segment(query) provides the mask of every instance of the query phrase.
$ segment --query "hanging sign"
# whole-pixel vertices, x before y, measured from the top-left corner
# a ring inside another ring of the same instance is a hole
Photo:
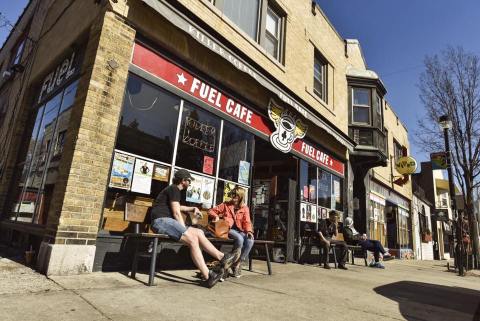
[[[403,175],[409,175],[415,172],[417,168],[417,164],[416,160],[412,157],[408,156],[404,156],[404,157],[399,158],[397,162],[395,163],[395,167],[398,172]]]
[[[196,77],[185,70],[167,60],[151,50],[136,43],[132,60],[133,64],[147,72],[159,78],[187,94],[203,102],[212,108],[225,114],[229,119],[249,127],[263,136],[270,137],[273,146],[282,151],[287,152],[292,151],[310,160],[316,164],[344,176],[344,164],[338,160],[321,151],[317,148],[303,141],[307,128],[306,124],[291,113],[287,112],[271,101],[269,108],[269,117],[274,120],[275,130],[271,130],[271,126],[266,118],[241,103],[228,95]]]
[[[431,153],[430,155],[432,166],[432,170],[438,170],[447,169],[447,154],[444,152],[437,152],[435,153]]]

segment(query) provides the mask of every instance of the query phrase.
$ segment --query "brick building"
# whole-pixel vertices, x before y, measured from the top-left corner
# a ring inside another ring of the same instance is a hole
[[[358,41],[342,39],[319,7],[313,1],[145,0],[93,0],[79,1],[31,0],[0,52],[0,99],[2,151],[0,157],[0,200],[2,239],[24,246],[32,246],[38,251],[37,267],[46,274],[76,273],[121,267],[128,257],[123,246],[123,233],[130,228],[123,215],[126,202],[150,205],[157,193],[171,181],[171,173],[178,168],[186,168],[196,175],[198,184],[186,193],[187,201],[204,209],[226,199],[231,188],[237,185],[246,190],[252,212],[256,237],[277,241],[276,258],[292,261],[298,260],[298,241],[305,229],[315,228],[331,209],[337,211],[340,217],[353,216],[358,230],[369,232],[366,178],[371,168],[388,165],[384,119],[387,108],[384,99],[386,90],[376,74],[368,70]]]

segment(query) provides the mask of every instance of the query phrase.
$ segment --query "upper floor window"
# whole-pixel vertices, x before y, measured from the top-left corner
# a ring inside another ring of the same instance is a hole
[[[395,164],[403,155],[403,148],[398,142],[394,140],[394,158]]]
[[[26,38],[23,38],[23,39],[19,41],[12,51],[12,56],[10,65],[12,66],[20,63],[21,61],[22,55],[24,50]]]
[[[283,33],[284,15],[267,1],[255,0],[217,0],[213,2],[225,15],[249,36],[263,47],[272,56],[280,62],[283,58]]]
[[[364,88],[352,88],[352,97],[353,101],[352,104],[353,108],[352,113],[352,122],[357,123],[370,125],[371,95],[370,89]]]
[[[314,90],[315,94],[319,96],[323,101],[327,103],[327,92],[328,88],[327,81],[327,75],[328,65],[326,61],[317,54],[315,54],[314,63]]]

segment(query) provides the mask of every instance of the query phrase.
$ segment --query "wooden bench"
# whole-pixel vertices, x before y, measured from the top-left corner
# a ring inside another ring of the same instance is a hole
[[[125,234],[127,241],[131,239],[135,241],[135,246],[130,276],[135,279],[138,265],[138,260],[141,256],[150,260],[149,277],[148,285],[151,286],[154,284],[154,279],[156,268],[159,243],[181,243],[164,234],[157,234],[152,232],[149,227],[149,207],[145,206],[137,205],[130,203],[126,203],[125,210],[125,220],[134,223],[134,232]],[[270,256],[270,250],[269,246],[273,245],[274,241],[258,240],[254,240],[254,246],[260,246],[264,248],[266,255],[266,259],[268,274],[272,276],[272,270]],[[227,239],[217,238],[211,237],[206,238],[215,245],[229,244],[233,245],[233,239]],[[152,247],[151,251],[141,251],[140,244],[146,241],[152,242]],[[253,263],[253,256],[251,250],[249,257],[249,271],[252,271]]]
[[[302,240],[300,246],[300,254],[303,246],[313,246],[318,248],[319,252],[323,252],[323,248],[320,242],[320,240],[313,235],[311,230],[310,235],[309,234],[302,236]],[[349,245],[347,244],[348,255],[350,256],[352,265],[355,265],[354,257],[355,251],[361,252],[364,259],[365,266],[368,266],[367,259],[367,251],[364,251],[361,246]],[[326,255],[333,254],[334,262],[334,267],[337,268],[338,263],[335,248],[335,244],[330,243],[329,252],[330,253],[319,255],[319,265],[322,265],[322,255]],[[337,237],[336,239],[340,241],[344,241],[343,233],[337,233]]]

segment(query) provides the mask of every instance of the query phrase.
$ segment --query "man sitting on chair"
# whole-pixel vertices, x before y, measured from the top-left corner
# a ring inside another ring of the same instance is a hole
[[[329,212],[329,219],[320,227],[318,232],[320,240],[321,247],[323,248],[323,264],[325,269],[330,269],[329,262],[329,253],[330,245],[334,243],[338,265],[339,269],[347,270],[345,264],[347,259],[348,251],[347,245],[344,241],[336,240],[337,232],[337,213],[333,210]]]

